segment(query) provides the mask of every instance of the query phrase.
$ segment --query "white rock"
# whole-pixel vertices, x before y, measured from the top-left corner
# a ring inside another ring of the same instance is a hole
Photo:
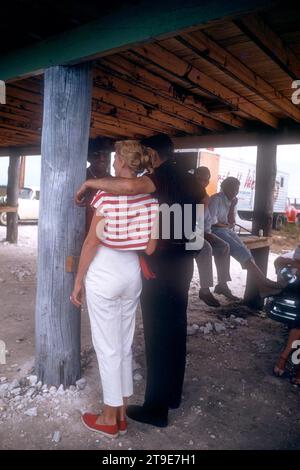
[[[2,384],[6,382],[7,382],[7,377],[3,377],[5,376],[1,377],[0,378],[0,384]]]
[[[199,329],[199,325],[195,324],[193,324],[192,327],[195,331],[198,331]]]
[[[7,393],[9,388],[9,384],[5,383],[0,385],[0,398],[3,398]]]
[[[83,390],[86,386],[87,383],[85,378],[82,378],[76,381],[76,385],[79,390]]]
[[[51,386],[49,390],[49,393],[53,395],[54,394],[55,394],[57,390],[55,386]]]
[[[135,381],[139,381],[143,380],[143,376],[141,374],[137,373],[133,375],[135,376],[133,377]]]
[[[196,330],[191,326],[188,326],[187,329],[187,335],[190,336],[194,335],[196,334]]]
[[[10,391],[14,389],[14,388],[18,388],[20,385],[18,380],[16,379],[14,379],[9,385],[9,389]]]
[[[17,388],[13,388],[15,389],[11,390],[11,394],[15,396],[20,395],[21,391],[21,388],[19,387]]]
[[[63,395],[64,393],[64,389],[63,384],[61,384],[58,389],[57,392],[58,394]]]
[[[37,416],[37,408],[35,407],[31,408],[30,408],[23,413],[28,416],[35,417]]]
[[[33,387],[31,388],[30,388],[27,390],[26,395],[27,397],[31,397],[36,391],[37,390]]]
[[[52,441],[56,443],[59,443],[61,439],[61,435],[59,431],[55,431],[52,437]]]
[[[248,321],[246,319],[239,317],[237,317],[233,320],[237,323],[244,326],[248,326]]]
[[[226,325],[225,327],[224,323],[219,323],[215,322],[214,325],[215,330],[217,333],[221,333],[221,332],[226,330]]]
[[[76,390],[76,386],[72,385],[69,387],[69,391],[73,393],[76,392],[77,388]]]
[[[27,377],[27,378],[29,382],[30,386],[33,386],[37,384],[38,378],[36,375],[31,375]]]
[[[6,410],[6,402],[5,404],[4,400],[0,399],[0,411],[2,412]]]

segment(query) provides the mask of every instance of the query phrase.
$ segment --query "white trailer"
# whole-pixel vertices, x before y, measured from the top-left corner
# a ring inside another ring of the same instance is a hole
[[[240,161],[227,157],[221,156],[219,160],[218,191],[221,183],[226,177],[231,176],[236,177],[240,182],[240,189],[238,197],[238,203],[237,208],[240,219],[252,220],[254,205],[256,169],[255,165],[244,161]],[[282,171],[277,171],[274,192],[273,226],[272,228],[279,229],[286,220],[286,208],[288,192],[288,186],[289,174]]]
[[[184,150],[177,150],[175,159],[178,166],[185,170],[193,171],[197,166],[206,166],[210,169],[211,175],[211,180],[207,190],[209,196],[220,190],[221,183],[226,177],[231,176],[236,177],[240,182],[240,191],[238,197],[239,200],[237,208],[241,224],[243,220],[251,221],[253,216],[255,189],[256,167],[254,164],[220,155],[213,149],[188,149]],[[276,176],[276,180],[274,190],[274,205],[273,228],[279,229],[286,220],[286,214],[287,202],[289,173],[278,171]],[[250,224],[244,224],[248,228]]]

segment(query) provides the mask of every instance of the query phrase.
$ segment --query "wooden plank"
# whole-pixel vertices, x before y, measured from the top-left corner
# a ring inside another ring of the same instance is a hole
[[[154,62],[159,64],[163,68],[168,70],[180,77],[184,77],[191,82],[218,99],[223,102],[230,105],[237,110],[239,110],[256,119],[272,127],[277,128],[278,124],[278,120],[274,116],[260,108],[223,85],[205,74],[200,70],[163,48],[157,44],[150,44],[136,50],[141,54],[149,58]]]
[[[134,53],[128,51],[125,56],[132,58],[129,60],[120,55],[115,55],[107,59],[101,60],[101,64],[111,69],[120,73],[123,78],[132,81],[130,82],[148,88],[164,97],[174,100],[175,97],[180,95],[178,87],[175,88],[173,84],[159,76],[150,72],[133,61]],[[181,104],[186,106],[188,97],[193,98],[193,104],[190,106],[193,110],[192,119],[189,117],[195,124],[198,124],[210,130],[220,130],[223,128],[219,121],[209,117],[209,113],[205,105],[202,104],[199,98],[197,99],[187,89],[182,89],[182,94],[183,98]]]
[[[104,123],[116,127],[116,129],[122,129],[122,132],[127,133],[137,135],[141,137],[145,135],[150,135],[154,133],[151,129],[136,124],[129,121],[125,121],[117,117],[97,114],[94,114],[92,118],[92,127],[97,128],[97,127],[101,128],[101,124]]]
[[[32,146],[26,146],[22,145],[24,146],[19,146],[18,145],[17,150],[20,155],[41,155],[41,152],[40,147]],[[0,147],[0,157],[3,156],[8,156],[10,152],[10,147]]]
[[[259,15],[250,14],[242,17],[238,19],[234,20],[234,24],[245,34],[266,54],[268,58],[274,62],[286,73],[294,80],[300,79],[300,59],[294,53],[270,27],[266,23]]]
[[[175,82],[180,78],[182,88],[182,81],[186,87],[182,93],[178,93],[178,97],[182,99],[182,104],[192,110],[200,113],[210,118],[229,125],[236,128],[243,128],[246,124],[244,120],[232,113],[221,113],[215,116],[208,109],[203,106],[202,99],[203,97],[199,95],[199,88],[194,86],[187,80],[172,73],[151,60],[135,50],[133,51],[126,51],[126,56],[131,55],[135,60],[142,61],[144,66],[151,65],[156,70],[158,74],[162,75],[166,74],[168,79]],[[174,93],[176,98],[178,88],[177,83],[173,83]]]
[[[27,75],[31,75],[54,65],[65,64],[72,64],[109,54],[117,50],[127,49],[129,45],[137,44],[170,34],[177,31],[193,28],[197,25],[206,25],[210,22],[218,20],[227,16],[232,16],[253,11],[258,8],[262,8],[272,4],[273,0],[238,0],[225,2],[220,0],[215,1],[212,7],[211,0],[185,0],[166,0],[162,2],[151,2],[144,0],[132,6],[126,6],[126,13],[123,8],[101,17],[97,20],[78,27],[28,47],[15,50],[1,58],[0,69],[0,78],[5,81],[20,78]]]
[[[272,236],[268,237],[248,236],[240,236],[240,238],[243,242],[250,250],[254,250],[271,246],[272,242]]]
[[[97,115],[99,120],[102,114],[107,114],[119,119],[133,123],[138,124],[145,128],[151,129],[157,132],[174,133],[174,125],[169,124],[162,120],[160,121],[147,116],[148,115],[140,115],[127,109],[124,110],[112,105],[108,105],[105,103],[97,100],[93,100],[92,106],[92,110],[93,114]],[[104,107],[107,106],[107,108]]]
[[[21,158],[15,151],[11,151],[9,161],[8,173],[7,188],[7,206],[11,206],[17,208],[18,204],[19,192],[19,182],[20,170]],[[18,241],[18,216],[17,211],[9,211],[7,215],[6,240],[10,243],[16,244]]]
[[[254,207],[253,214],[252,233],[258,235],[259,231],[262,230],[265,236],[270,236],[272,231],[273,221],[274,190],[277,170],[276,161],[276,149],[277,151],[276,141],[270,139],[260,140],[257,149],[256,174]]]
[[[230,147],[253,146],[257,146],[264,132],[263,128],[262,130],[244,131],[229,131],[223,134],[217,134],[217,133],[198,136],[190,136],[174,137],[173,140],[177,149],[196,148],[219,147]],[[299,125],[294,128],[277,130],[271,133],[271,135],[277,145],[294,144],[300,144],[300,128]]]
[[[184,36],[175,38],[187,47],[190,47],[203,59],[214,65],[218,69],[233,78],[253,92],[263,98],[265,101],[273,103],[277,108],[283,111],[290,117],[300,123],[300,109],[271,85],[248,67],[233,55],[199,30],[198,32],[182,35]]]
[[[0,205],[0,213],[4,213],[2,212],[9,213],[14,213],[18,211],[18,206],[14,207],[6,205],[4,206]]]
[[[201,134],[202,129],[198,126],[180,119],[180,114],[182,110],[182,107],[178,107],[176,103],[171,102],[166,98],[161,97],[159,94],[147,89],[140,87],[142,86],[133,85],[129,82],[123,79],[107,74],[102,71],[101,73],[95,71],[95,82],[96,86],[104,88],[110,88],[111,91],[115,91],[141,102],[143,104],[148,104],[153,110],[157,109],[164,112],[173,112],[173,114],[177,114],[176,119],[177,124],[184,132],[194,134]],[[150,116],[154,117],[156,113],[152,112]]]

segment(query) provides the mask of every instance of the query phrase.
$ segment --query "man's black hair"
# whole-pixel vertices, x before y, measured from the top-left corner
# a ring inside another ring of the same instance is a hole
[[[161,133],[156,135],[142,139],[141,141],[142,145],[149,147],[155,150],[158,154],[161,160],[173,159],[174,155],[174,145],[172,141],[168,135],[163,133]]]
[[[114,151],[114,142],[112,139],[105,137],[97,137],[97,138],[89,140],[88,153],[88,161],[95,159],[97,159],[97,154],[98,156],[100,152],[105,152],[108,154]]]

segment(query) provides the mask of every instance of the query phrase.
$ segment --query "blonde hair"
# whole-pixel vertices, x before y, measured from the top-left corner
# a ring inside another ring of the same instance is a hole
[[[152,160],[155,155],[155,151],[149,147],[143,146],[139,141],[135,140],[127,140],[125,141],[119,141],[115,143],[115,151],[119,154],[121,158],[125,160],[129,168],[136,174],[143,172],[144,170],[148,170],[152,174],[153,170]]]

